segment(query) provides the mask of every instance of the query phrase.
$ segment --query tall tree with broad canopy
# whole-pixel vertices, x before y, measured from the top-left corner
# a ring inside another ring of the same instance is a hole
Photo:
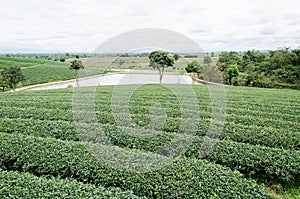
[[[158,69],[160,77],[160,84],[161,84],[164,71],[165,67],[168,66],[173,66],[174,64],[174,59],[168,52],[158,51],[152,51],[148,57],[150,60],[150,65],[148,66]]]
[[[76,60],[78,59],[72,61],[70,66],[69,69],[75,70],[76,86],[77,88],[78,84],[78,72],[81,68],[82,71],[84,68],[83,64],[81,60]]]
[[[7,85],[15,91],[17,85],[22,81],[26,80],[26,78],[22,72],[20,67],[16,66],[17,67],[13,67],[7,68],[1,71],[2,76],[4,83],[5,81]]]

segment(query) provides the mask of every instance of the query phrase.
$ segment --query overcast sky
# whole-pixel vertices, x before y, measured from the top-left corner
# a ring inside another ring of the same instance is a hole
[[[19,48],[27,48],[53,50],[68,52],[91,52],[99,45],[111,37],[127,31],[142,28],[162,28],[175,31],[185,35],[199,44],[205,51],[220,50],[274,49],[285,46],[295,48],[300,47],[300,0],[294,0],[168,0],[48,0],[0,0],[0,23],[1,27],[0,36],[0,49]]]

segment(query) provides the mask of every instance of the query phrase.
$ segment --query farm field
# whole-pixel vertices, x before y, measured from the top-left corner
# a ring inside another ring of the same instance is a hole
[[[74,71],[69,69],[70,63],[74,58],[67,61],[69,62],[64,62],[52,61],[40,59],[30,58],[12,57],[0,56],[0,71],[6,68],[18,66],[22,69],[22,71],[26,78],[26,80],[21,83],[20,87],[53,82],[74,79],[75,75]],[[149,69],[149,59],[146,57],[102,57],[98,58],[81,58],[84,64],[85,70],[79,72],[81,78],[97,75],[103,74],[109,72],[117,72],[113,69],[126,69],[130,68],[141,69]],[[181,58],[178,62],[177,60],[175,67],[178,68],[184,68],[189,59]]]
[[[94,199],[102,198],[129,199],[300,199],[300,28],[300,1],[295,0],[288,3],[278,0],[257,2],[253,1],[154,1],[99,1],[95,0],[79,1],[55,1],[43,0],[17,1],[2,1],[0,53],[0,199],[77,199],[81,198]]]
[[[12,193],[17,197],[23,194],[29,197],[43,189],[42,183],[50,186],[49,196],[60,197],[65,194],[71,194],[75,187],[81,187],[80,192],[84,197],[103,198],[110,196],[120,198],[136,198],[140,197],[153,198],[270,198],[280,197],[293,198],[299,197],[300,175],[300,92],[295,90],[264,89],[240,87],[226,87],[226,115],[223,128],[218,139],[206,136],[210,126],[211,121],[212,101],[207,86],[194,85],[193,89],[197,98],[199,110],[187,110],[191,117],[190,130],[196,132],[191,137],[186,130],[182,133],[181,124],[183,120],[179,100],[169,88],[187,91],[187,85],[171,85],[167,87],[160,85],[143,85],[133,92],[126,109],[120,104],[114,104],[114,86],[108,86],[40,91],[29,91],[0,94],[0,193],[7,191],[4,185],[13,186],[12,179],[17,182],[21,191]],[[156,157],[158,162],[164,153],[166,145],[170,144],[178,135],[192,138],[191,142],[174,162],[157,170],[139,173],[112,167],[104,161],[100,161],[88,150],[80,132],[98,132],[100,127],[107,140],[90,140],[95,148],[103,150],[109,158],[128,153],[128,157]],[[90,114],[81,111],[74,112],[74,107],[85,108],[91,106],[85,98],[73,100],[80,90],[84,96],[92,96],[95,89],[95,115],[99,125],[75,121],[79,114],[84,119]],[[215,144],[204,157],[198,154],[207,138]],[[154,109],[159,102],[164,114],[153,118],[160,120],[152,122]],[[130,85],[120,87],[118,94],[120,99],[127,94]],[[116,119],[129,116],[133,122],[120,124]],[[192,96],[183,92],[183,102],[188,104]],[[141,129],[147,129],[148,137],[139,136]],[[23,182],[32,182],[36,187],[27,187]],[[196,113],[200,120],[193,120]],[[36,192],[29,191],[36,188]],[[165,121],[161,125],[159,121]]]
[[[11,67],[19,66],[22,70],[22,71],[26,78],[26,80],[22,82],[22,86],[26,86],[39,84],[52,82],[66,80],[75,79],[75,72],[69,69],[70,63],[68,62],[61,62],[44,60],[42,59],[28,58],[10,57],[0,56],[0,70]],[[90,70],[88,69],[80,74],[80,77],[84,77],[102,74],[110,71],[108,70]]]
[[[22,68],[30,67],[33,66],[43,64],[48,62],[50,61],[39,59],[30,58],[26,58],[12,57],[0,56],[0,70],[4,69],[5,68],[13,67],[18,66]]]

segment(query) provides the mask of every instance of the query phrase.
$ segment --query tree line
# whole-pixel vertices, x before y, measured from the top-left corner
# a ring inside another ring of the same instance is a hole
[[[242,53],[239,53],[234,51],[228,52],[224,52],[219,55],[219,59],[217,63],[218,69],[223,72],[223,79],[225,84],[240,86],[247,86],[277,88],[289,88],[300,89],[300,49],[291,50],[290,48],[279,48],[281,49],[266,52],[262,52],[254,50],[250,50]]]

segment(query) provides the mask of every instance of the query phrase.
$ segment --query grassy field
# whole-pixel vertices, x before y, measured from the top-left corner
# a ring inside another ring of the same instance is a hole
[[[192,136],[193,140],[184,152],[182,156],[171,164],[157,171],[150,171],[146,173],[138,173],[122,171],[96,159],[86,148],[86,143],[78,129],[87,132],[98,132],[98,127],[92,124],[83,122],[74,123],[73,107],[89,107],[89,101],[83,99],[74,101],[74,89],[65,89],[42,91],[32,91],[0,94],[0,158],[0,173],[1,179],[8,179],[7,175],[11,175],[19,181],[39,182],[50,183],[53,187],[58,186],[62,183],[70,184],[70,191],[75,186],[85,186],[82,194],[86,194],[86,189],[92,189],[91,194],[97,191],[95,187],[115,193],[117,188],[119,194],[129,193],[128,197],[169,198],[269,198],[275,197],[286,198],[299,198],[300,174],[300,91],[291,90],[263,89],[239,87],[226,87],[226,115],[224,127],[219,139],[207,138],[216,144],[204,158],[199,156],[199,152],[205,140],[211,122],[211,99],[207,86],[193,86],[198,101],[199,111],[191,110],[187,111],[191,116],[197,113],[200,119],[196,124],[196,133]],[[165,87],[157,85],[145,85],[136,90],[130,98],[129,105],[111,105],[114,95],[114,86],[97,87],[95,97],[95,115],[103,133],[109,141],[110,145],[105,141],[93,141],[93,146],[104,151],[108,159],[125,153],[130,157],[155,157],[159,163],[166,145],[170,144],[178,136],[189,137],[189,131],[182,132],[181,125],[183,121],[179,100],[174,93]],[[151,126],[151,110],[158,102],[165,111],[165,124]],[[115,118],[129,115],[133,122],[120,125]],[[126,95],[130,86],[122,86],[118,95],[118,99],[123,99]],[[142,128],[149,129],[150,137],[136,136]],[[93,93],[93,88],[84,88],[84,96],[88,96]],[[171,85],[175,89],[184,91],[188,88],[183,85]],[[191,98],[190,94],[185,93],[183,101],[188,104]],[[77,113],[85,118],[90,114],[78,111]],[[67,189],[62,187],[57,193],[64,194]],[[138,163],[147,164],[142,158]],[[51,177],[49,182],[43,177]],[[19,187],[26,187],[21,183]],[[115,108],[120,111],[114,112]]]

